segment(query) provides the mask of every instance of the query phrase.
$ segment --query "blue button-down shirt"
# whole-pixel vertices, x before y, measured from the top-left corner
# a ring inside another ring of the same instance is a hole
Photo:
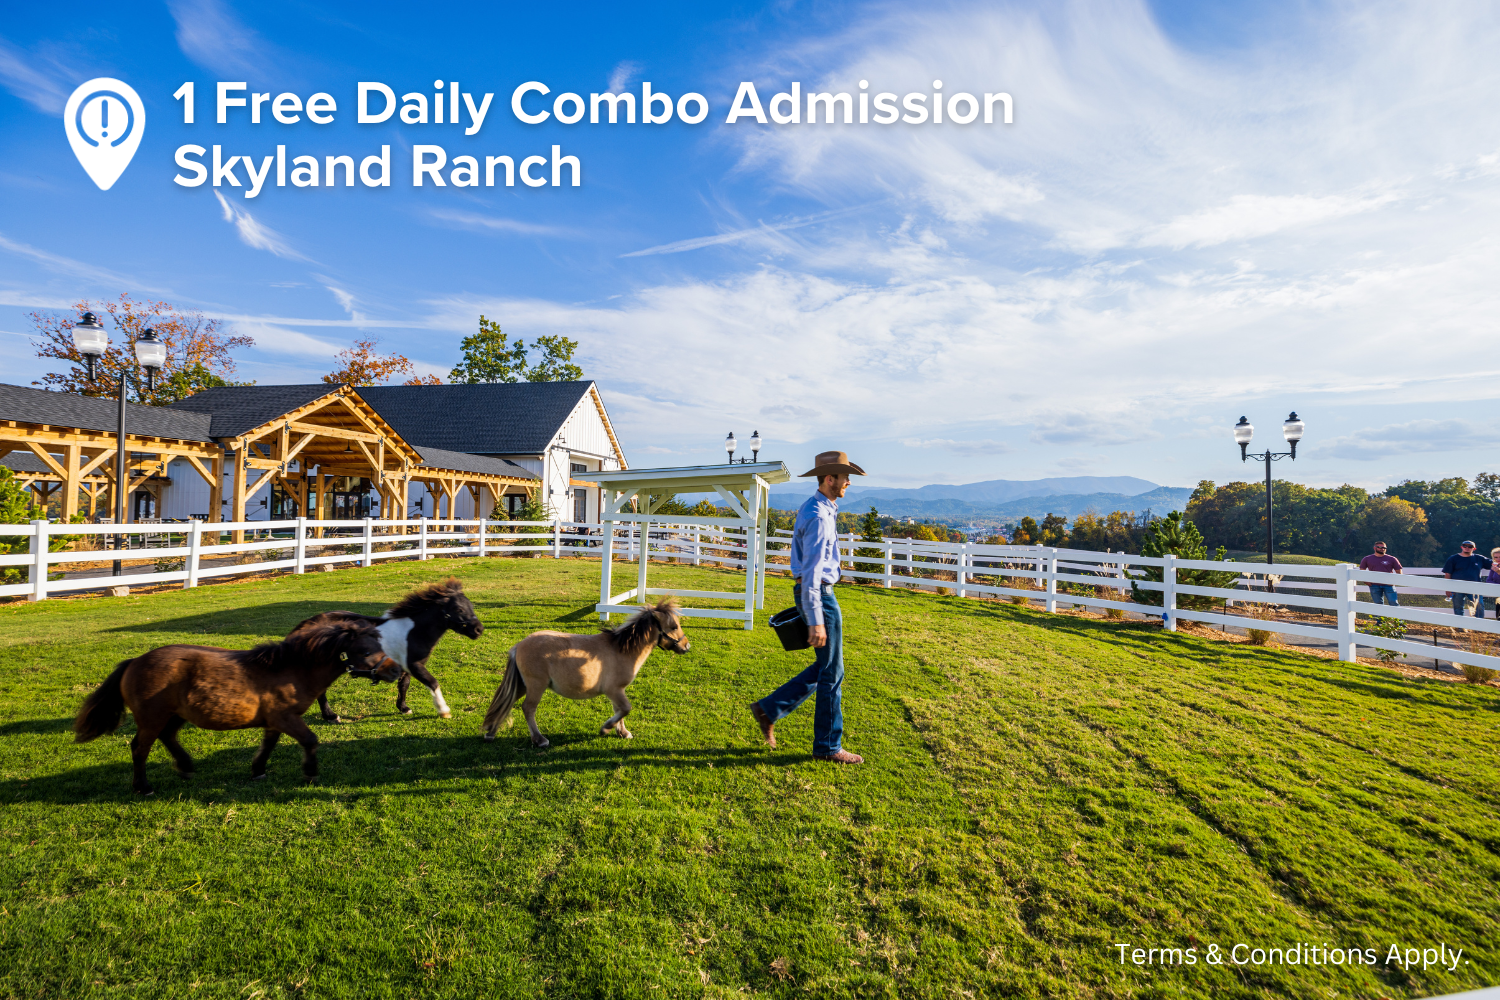
[[[800,604],[804,620],[810,625],[824,625],[821,595],[822,584],[836,584],[841,576],[837,543],[836,517],[838,504],[819,491],[806,501],[798,511],[791,548],[790,563],[793,576],[801,581]]]

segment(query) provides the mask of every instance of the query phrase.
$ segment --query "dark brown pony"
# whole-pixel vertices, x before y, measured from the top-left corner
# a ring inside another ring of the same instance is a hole
[[[344,674],[394,682],[401,669],[383,653],[379,630],[364,622],[333,622],[298,630],[281,642],[264,643],[244,652],[203,646],[175,645],[156,648],[138,657],[121,662],[99,688],[85,700],[74,722],[75,742],[87,742],[117,729],[128,706],[138,729],[131,743],[134,767],[133,790],[144,795],[155,791],[146,779],[146,760],[158,737],[171,754],[177,772],[185,777],[194,771],[193,761],[178,741],[177,733],[186,721],[211,731],[259,727],[266,732],[251,765],[252,779],[264,778],[268,758],[283,732],[303,747],[303,773],[309,782],[319,774],[316,753],[318,740],[300,716],[336,679]]]
[[[566,698],[582,700],[607,695],[616,711],[600,730],[606,736],[612,730],[625,739],[633,738],[623,721],[632,709],[625,689],[634,679],[654,648],[668,649],[682,655],[692,646],[683,632],[676,604],[668,597],[653,607],[644,607],[618,628],[602,630],[599,634],[580,635],[555,631],[538,631],[520,641],[510,650],[506,672],[484,720],[484,740],[492,741],[500,725],[508,725],[515,701],[524,693],[522,708],[535,747],[549,747],[549,741],[541,733],[534,718],[543,695],[549,688]]]
[[[326,612],[302,622],[293,632],[314,624],[338,620],[358,620],[379,627],[385,652],[405,670],[397,684],[397,710],[404,715],[413,711],[406,703],[406,694],[413,675],[430,689],[434,706],[442,718],[451,718],[451,710],[444,699],[437,678],[425,668],[434,648],[446,631],[451,630],[475,640],[485,631],[458,579],[451,577],[444,581],[427,585],[408,594],[380,618],[349,611]],[[340,722],[340,717],[332,711],[325,694],[318,697],[322,718],[329,722]]]

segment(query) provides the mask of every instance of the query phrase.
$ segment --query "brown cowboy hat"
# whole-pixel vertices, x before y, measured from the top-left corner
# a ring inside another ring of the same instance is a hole
[[[840,451],[827,451],[817,455],[815,465],[813,469],[800,476],[805,477],[845,474],[867,475],[863,469],[849,461],[847,453]]]

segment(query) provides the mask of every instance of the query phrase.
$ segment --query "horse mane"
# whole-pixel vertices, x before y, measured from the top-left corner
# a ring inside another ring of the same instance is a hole
[[[635,655],[656,642],[662,630],[654,614],[660,612],[675,615],[678,605],[674,597],[666,597],[653,607],[648,606],[635,613],[621,627],[601,629],[601,634],[605,635],[619,652],[628,655]]]
[[[386,618],[413,618],[425,607],[446,602],[464,594],[461,580],[451,576],[444,581],[431,583],[417,589],[406,595],[385,614]]]
[[[283,640],[262,643],[245,652],[243,662],[246,667],[267,672],[276,672],[289,665],[305,666],[311,661],[322,659],[331,653],[330,647],[337,647],[350,635],[374,627],[367,623],[352,619],[318,621],[314,618],[300,625]]]

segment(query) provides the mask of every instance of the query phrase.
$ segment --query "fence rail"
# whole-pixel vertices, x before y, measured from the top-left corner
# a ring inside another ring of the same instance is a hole
[[[1351,565],[1321,566],[1219,562],[1038,547],[896,539],[874,542],[843,534],[838,543],[846,577],[890,587],[951,591],[959,596],[1038,599],[1049,613],[1064,605],[1138,612],[1160,617],[1170,632],[1183,620],[1258,629],[1337,642],[1340,659],[1353,661],[1358,646],[1431,656],[1429,645],[1360,631],[1360,618],[1378,617],[1431,626],[1460,626],[1478,638],[1473,650],[1442,648],[1443,660],[1500,669],[1500,657],[1478,648],[1500,632],[1500,622],[1426,608],[1377,605],[1356,599],[1372,584],[1394,585],[1401,594],[1438,595],[1447,590],[1500,599],[1500,585],[1442,581],[1436,590],[1411,584],[1442,572],[1431,568],[1408,568],[1403,575],[1364,572]],[[0,595],[45,600],[52,594],[124,586],[179,583],[190,589],[206,579],[279,570],[297,572],[342,565],[371,566],[386,560],[500,556],[600,557],[605,542],[600,525],[572,521],[410,520],[318,520],[299,518],[267,522],[112,525],[76,525],[34,520],[18,534],[28,539],[28,552],[0,557],[0,571],[26,570],[26,583],[0,583]],[[644,545],[647,558],[744,570],[747,545],[743,529],[652,523],[643,538],[640,525],[621,523],[611,530],[612,558],[634,561]],[[1227,614],[1233,604],[1279,603],[1331,613],[1333,626]],[[129,563],[155,562],[156,571],[109,576],[64,575],[72,565],[113,561]],[[156,547],[50,549],[58,538],[165,540]],[[779,529],[765,540],[768,569],[788,568],[791,534]],[[1200,587],[1180,581],[1179,572],[1205,570],[1239,574],[1230,588]],[[1126,599],[1131,587],[1162,595],[1160,606]],[[1267,592],[1267,569],[1282,570],[1277,593]],[[1162,582],[1143,579],[1146,569],[1160,569]]]

